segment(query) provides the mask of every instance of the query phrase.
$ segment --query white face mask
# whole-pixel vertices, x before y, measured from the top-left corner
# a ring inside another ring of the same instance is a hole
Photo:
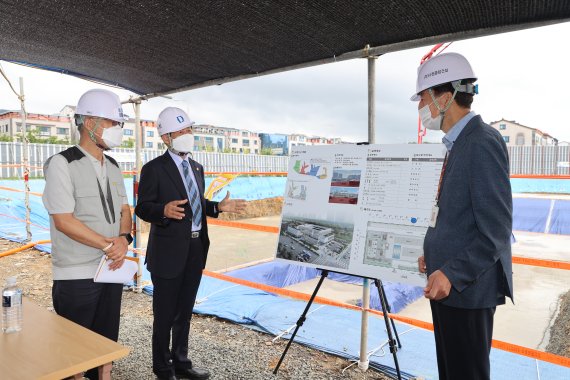
[[[431,103],[419,109],[419,116],[423,125],[426,129],[435,130],[440,130],[442,122],[442,116],[440,112],[435,118],[432,118],[430,108]]]
[[[121,145],[123,136],[123,132],[122,128],[118,125],[112,127],[104,129],[102,135],[102,139],[106,146],[110,149],[112,149]]]
[[[181,153],[189,153],[193,151],[194,145],[194,136],[191,134],[184,134],[180,136],[179,136],[172,140],[172,148],[178,152]]]

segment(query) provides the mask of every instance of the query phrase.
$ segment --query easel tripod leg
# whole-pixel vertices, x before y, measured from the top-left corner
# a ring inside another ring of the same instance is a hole
[[[329,272],[326,270],[322,270],[321,277],[311,297],[299,319],[296,324],[296,327],[291,337],[288,342],[284,351],[280,359],[273,372],[273,374],[277,374],[278,371],[290,347],[299,329],[303,324],[306,319],[306,316],[324,280],[328,275]]]
[[[385,301],[386,301],[386,308],[389,314],[390,312],[391,314],[391,308],[389,303],[388,303],[386,294],[385,289],[381,280],[378,280],[380,284],[380,288]],[[394,321],[391,317],[390,320],[394,333],[398,346],[398,348],[401,348],[402,346],[400,341],[398,331],[397,333],[396,326]]]
[[[387,302],[381,281],[376,278],[374,281],[379,293],[380,301],[381,305],[387,332],[390,351],[392,353],[393,357],[398,380],[402,379],[398,361],[397,356],[397,351],[396,342],[393,336],[392,331],[389,320]]]

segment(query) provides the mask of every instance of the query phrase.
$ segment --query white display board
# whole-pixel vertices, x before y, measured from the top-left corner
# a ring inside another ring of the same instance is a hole
[[[425,277],[418,272],[417,258],[423,254],[423,242],[429,223],[446,150],[442,144],[362,145],[345,145],[293,147],[291,154],[276,258],[318,268],[361,276],[417,285],[425,285]]]

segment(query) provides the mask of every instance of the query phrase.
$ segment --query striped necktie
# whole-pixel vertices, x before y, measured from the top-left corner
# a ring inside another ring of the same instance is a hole
[[[198,190],[191,177],[189,171],[190,171],[189,164],[187,160],[183,160],[182,163],[183,168],[183,172],[187,185],[189,197],[190,204],[192,212],[192,221],[195,226],[199,226],[201,222],[202,216],[202,207]]]

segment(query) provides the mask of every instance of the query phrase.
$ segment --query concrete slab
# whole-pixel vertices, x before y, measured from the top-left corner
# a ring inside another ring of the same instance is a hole
[[[548,331],[553,321],[558,307],[559,297],[570,289],[570,271],[520,265],[513,265],[515,305],[508,301],[506,305],[498,307],[495,318],[494,338],[527,347],[543,350],[548,342]],[[536,258],[569,261],[570,236],[532,233],[519,231],[514,233],[518,241],[513,246],[513,255]],[[432,322],[428,299],[420,299],[402,310],[399,314],[418,319]]]
[[[523,231],[514,231],[513,233],[517,241],[513,246],[513,255],[532,258],[565,261],[570,261],[570,236],[566,235],[548,234]]]
[[[206,269],[213,271],[225,270],[248,263],[273,258],[276,250],[278,237],[276,233],[261,232],[221,226],[209,225],[209,235],[211,243]],[[239,222],[273,226],[278,226],[280,222],[280,216],[241,219]],[[148,233],[141,234],[142,246],[146,246],[148,239]]]
[[[513,198],[534,198],[549,199],[570,200],[570,194],[558,193],[514,193],[512,194]]]

